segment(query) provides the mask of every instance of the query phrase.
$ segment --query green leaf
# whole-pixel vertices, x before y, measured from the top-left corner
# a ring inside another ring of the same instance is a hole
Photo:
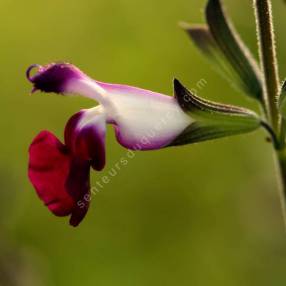
[[[282,85],[282,93],[286,93],[286,81],[285,79]]]
[[[240,79],[236,72],[233,69],[226,59],[220,48],[217,44],[210,31],[207,25],[194,25],[186,23],[180,23],[181,27],[186,31],[194,43],[201,52],[220,69],[217,71],[220,72],[224,78],[228,80],[231,85],[237,89],[240,89],[241,84]]]
[[[281,122],[281,129],[280,140],[282,143],[282,147],[285,147],[286,135],[286,80],[284,80],[284,81],[281,88],[281,92],[279,100],[279,106],[282,117]]]
[[[284,80],[283,85],[282,83],[280,98],[279,97],[280,103],[280,110],[283,111],[281,112],[285,114],[285,118],[286,116],[286,80]]]
[[[213,59],[215,52],[219,51],[218,50],[218,47],[214,39],[209,30],[207,25],[201,24],[203,25],[197,24],[190,24],[183,22],[179,24],[189,35],[199,50],[208,57],[212,59]]]
[[[215,61],[223,71],[228,73],[242,90],[250,96],[262,101],[263,92],[261,72],[255,60],[241,39],[224,11],[220,0],[209,0],[206,9],[206,17],[208,26],[189,25],[183,24],[183,26],[199,49],[209,58]]]
[[[241,83],[245,91],[250,95],[261,100],[263,95],[262,80],[262,76],[256,62],[246,46],[241,39],[224,11],[220,0],[209,0],[206,9],[206,17],[209,28],[217,44],[221,50],[241,79]]]
[[[203,99],[193,94],[187,89],[177,80],[175,80],[174,85],[175,97],[181,107],[194,121],[184,130],[184,132],[173,141],[169,146],[174,146],[194,143],[224,137],[250,132],[255,130],[261,126],[261,121],[257,114],[250,110],[239,107],[217,103]]]

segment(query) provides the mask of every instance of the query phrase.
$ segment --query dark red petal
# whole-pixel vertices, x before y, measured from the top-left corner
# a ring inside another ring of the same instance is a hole
[[[76,129],[80,122],[84,116],[84,111],[79,111],[81,112],[78,112],[72,116],[71,117],[68,121],[65,127],[64,135],[65,143],[69,148],[71,150],[75,150],[75,143],[77,134]]]
[[[66,181],[70,171],[71,161],[68,151],[66,148],[54,135],[47,131],[42,131],[33,141],[30,146],[29,153],[30,154],[28,175],[40,198],[49,209],[53,213],[58,216],[65,216],[71,214],[75,204],[74,200],[66,190]]]
[[[73,226],[77,226],[82,220],[85,216],[87,212],[89,207],[90,195],[90,163],[79,159],[74,157],[72,160],[72,162],[69,175],[66,182],[66,188],[68,193],[73,197],[76,202],[75,206],[74,206],[70,220],[70,224]]]
[[[82,110],[76,114],[71,117],[66,126],[65,131],[65,142],[67,146],[71,149],[74,155],[80,158],[85,161],[89,160],[91,164],[94,169],[99,171],[103,169],[105,165],[105,130],[106,126],[105,119],[102,115],[98,114],[93,117],[92,120],[85,120],[89,116],[88,111]]]
[[[39,196],[52,213],[58,216],[66,216],[71,214],[70,224],[74,226],[78,225],[85,216],[89,206],[89,200],[86,199],[89,194],[90,185],[89,184],[89,177],[90,163],[82,160],[73,156],[66,146],[61,143],[54,135],[47,131],[42,131],[33,141],[29,150],[30,155],[29,168],[29,177]]]
[[[90,158],[92,167],[97,171],[101,171],[104,167],[106,162],[105,159],[105,143],[104,139],[100,133],[101,132],[94,127],[96,126],[85,126],[87,127],[83,128],[76,142],[78,150],[80,150],[86,154],[85,156]]]

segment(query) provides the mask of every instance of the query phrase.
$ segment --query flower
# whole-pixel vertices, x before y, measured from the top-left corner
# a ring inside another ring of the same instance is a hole
[[[44,66],[32,65],[27,71],[27,77],[34,87],[32,93],[38,90],[48,93],[52,92],[64,95],[73,95],[78,94],[93,99],[99,103],[97,107],[82,110],[71,117],[66,125],[64,135],[64,144],[48,131],[43,131],[33,140],[29,150],[29,166],[28,175],[38,195],[52,213],[58,216],[71,216],[69,224],[76,226],[82,221],[89,207],[90,187],[89,179],[90,167],[98,171],[102,170],[105,165],[105,142],[106,124],[114,125],[117,141],[124,147],[134,150],[153,150],[171,146],[186,144],[242,133],[252,131],[259,127],[260,121],[254,112],[241,108],[213,103],[199,98],[190,92],[175,79],[175,98],[151,91],[125,85],[104,83],[92,79],[76,67],[67,63],[54,63]],[[36,67],[38,69],[35,75],[31,76],[31,70]]]
[[[65,128],[65,144],[61,143],[54,135],[47,131],[42,131],[33,141],[30,147],[29,177],[39,196],[54,214],[60,216],[71,215],[71,224],[75,226],[82,220],[88,208],[88,199],[84,208],[77,203],[89,194],[89,172],[90,166],[97,171],[102,170],[105,164],[105,140],[106,122],[114,126],[118,142],[125,147],[134,150],[149,150],[161,148],[169,144],[191,123],[191,119],[180,107],[175,98],[133,87],[121,85],[103,83],[93,80],[71,64],[52,64],[44,67],[39,67],[38,71],[35,76],[30,76],[30,70],[36,66],[30,67],[27,74],[29,79],[34,85],[33,93],[37,90],[66,94],[80,94],[98,101],[100,105],[91,109],[83,110],[71,117]]]

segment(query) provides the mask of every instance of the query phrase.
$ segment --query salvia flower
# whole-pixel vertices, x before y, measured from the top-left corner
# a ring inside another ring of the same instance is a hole
[[[90,167],[98,171],[102,170],[105,165],[105,144],[106,124],[110,124],[114,127],[117,140],[124,147],[134,150],[153,150],[171,146],[193,143],[252,131],[258,128],[261,123],[256,114],[251,111],[242,108],[219,104],[204,100],[193,94],[189,91],[176,80],[174,82],[175,96],[171,97],[158,93],[125,85],[104,83],[92,79],[73,65],[66,63],[55,63],[45,66],[32,65],[27,72],[27,77],[34,85],[33,91],[51,92],[64,95],[81,95],[92,99],[100,103],[95,108],[82,110],[71,117],[65,128],[63,143],[48,131],[42,131],[33,141],[29,150],[29,177],[39,196],[52,213],[58,216],[71,216],[70,224],[74,226],[78,225],[84,217],[89,207],[90,186],[89,179]],[[34,67],[38,68],[36,74],[32,76],[31,71]]]

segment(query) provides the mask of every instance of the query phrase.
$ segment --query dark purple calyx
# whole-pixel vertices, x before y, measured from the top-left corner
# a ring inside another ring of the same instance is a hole
[[[67,85],[71,80],[85,78],[85,74],[77,68],[71,64],[65,63],[53,63],[45,66],[33,65],[29,67],[26,73],[28,80],[34,84],[34,88],[32,92],[39,90],[45,92],[49,92],[60,93],[69,92],[67,89]],[[34,68],[38,68],[36,75],[31,75],[31,72]]]

